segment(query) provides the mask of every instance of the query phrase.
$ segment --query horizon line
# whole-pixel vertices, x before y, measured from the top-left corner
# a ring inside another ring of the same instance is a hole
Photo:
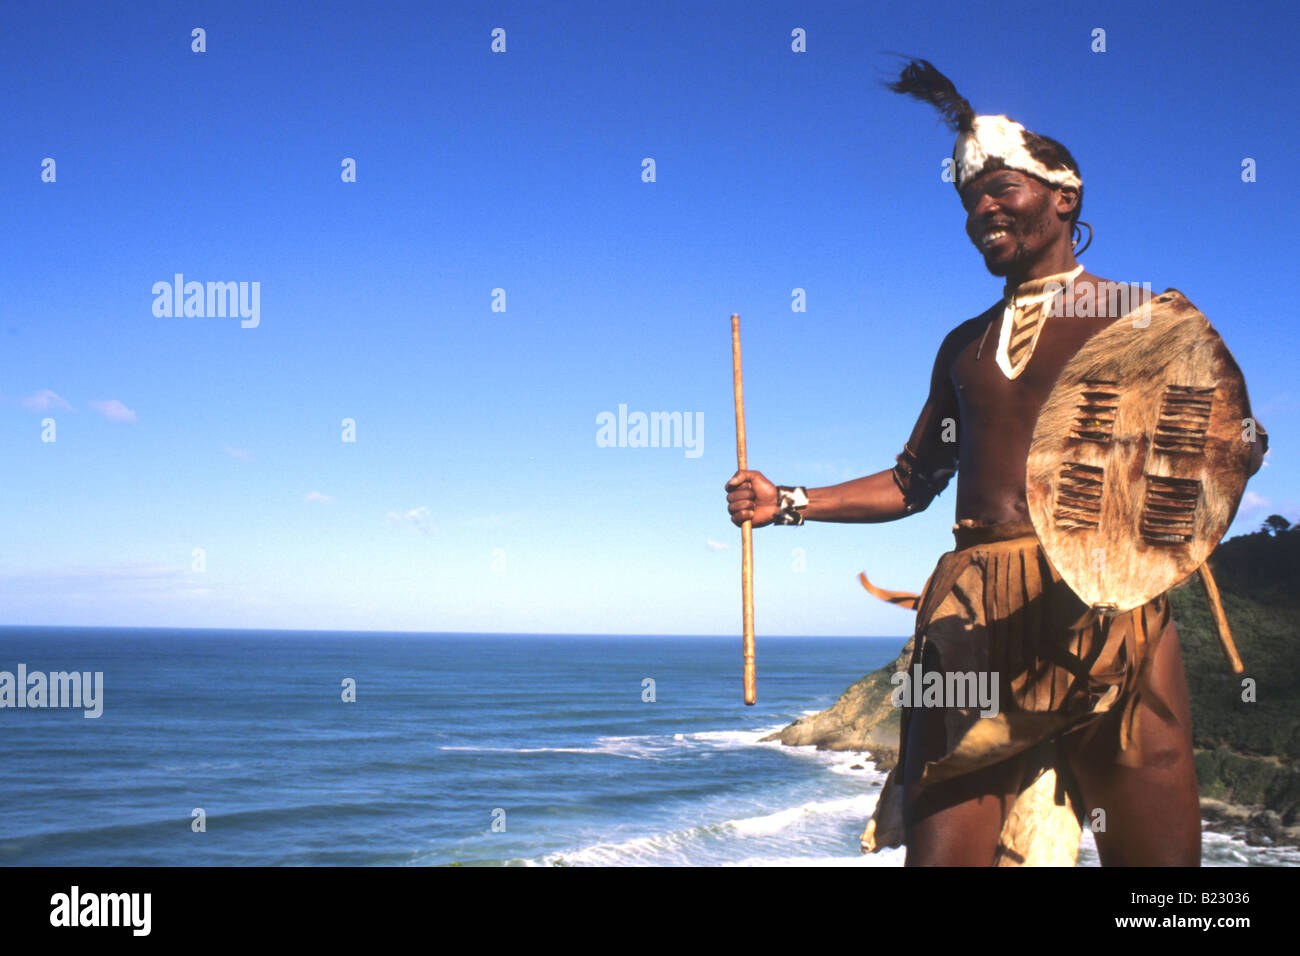
[[[202,627],[159,625],[148,625],[0,624],[0,632],[23,629],[45,630],[184,631],[215,632],[348,634],[400,635],[446,637],[668,637],[741,639],[740,632],[723,634],[579,631],[572,632],[431,631],[409,630],[374,630],[303,628]],[[760,639],[894,639],[906,641],[912,635],[818,634],[772,634],[759,635]]]

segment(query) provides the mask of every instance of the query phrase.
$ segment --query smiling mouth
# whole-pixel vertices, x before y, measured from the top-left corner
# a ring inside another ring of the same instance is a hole
[[[994,229],[985,233],[980,237],[979,246],[981,249],[986,251],[1002,239],[1007,238],[1010,234],[1008,230],[1004,229]]]

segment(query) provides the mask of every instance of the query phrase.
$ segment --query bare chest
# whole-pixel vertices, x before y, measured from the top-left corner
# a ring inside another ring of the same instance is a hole
[[[964,432],[970,426],[995,432],[999,429],[1023,430],[1026,425],[1031,429],[1039,411],[1066,364],[1092,336],[1113,322],[1112,318],[1082,318],[1057,316],[1046,319],[1026,365],[1015,379],[1008,378],[995,358],[1003,318],[1000,308],[983,336],[970,343],[959,353],[950,370],[950,377],[958,400]]]

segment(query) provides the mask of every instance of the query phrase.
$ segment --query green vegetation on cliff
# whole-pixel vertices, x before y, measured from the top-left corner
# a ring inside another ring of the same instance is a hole
[[[1219,586],[1232,634],[1246,668],[1244,676],[1232,675],[1221,650],[1202,587],[1196,579],[1170,593],[1175,620],[1179,629],[1192,706],[1194,743],[1202,795],[1241,804],[1263,805],[1278,812],[1287,824],[1295,824],[1300,795],[1296,759],[1300,754],[1300,586],[1300,531],[1271,522],[1273,529],[1226,540],[1216,550],[1209,563]],[[1245,678],[1254,680],[1254,703],[1243,699]]]

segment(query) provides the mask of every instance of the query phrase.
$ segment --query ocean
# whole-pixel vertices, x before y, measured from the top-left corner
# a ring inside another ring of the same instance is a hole
[[[856,844],[885,777],[860,756],[764,743],[759,739],[801,715],[828,707],[849,684],[897,655],[900,638],[759,638],[757,706],[742,704],[740,639],[710,637],[485,635],[0,627],[0,670],[103,672],[102,715],[88,720],[80,709],[0,709],[0,865],[816,865],[901,866],[902,850],[863,857]],[[1209,865],[1297,865],[1300,851],[1259,847],[1207,830],[1203,860]],[[1080,863],[1097,865],[1095,849],[1086,837]]]

